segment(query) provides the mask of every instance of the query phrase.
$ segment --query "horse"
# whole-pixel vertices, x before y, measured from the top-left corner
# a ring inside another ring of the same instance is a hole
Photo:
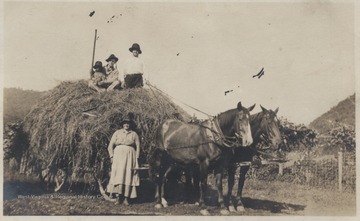
[[[199,124],[190,124],[171,119],[164,122],[158,127],[156,138],[157,147],[152,151],[149,161],[149,175],[156,185],[156,192],[155,196],[156,202],[156,208],[166,207],[167,203],[164,196],[164,187],[167,174],[169,174],[175,166],[179,165],[189,171],[197,171],[199,175],[200,188],[199,205],[204,207],[204,197],[207,180],[209,166],[213,166],[215,175],[218,197],[217,201],[221,208],[225,208],[222,190],[222,180],[224,168],[228,167],[228,164],[234,148],[240,146],[250,146],[253,141],[249,121],[251,112],[256,104],[248,108],[242,106],[241,102],[238,102],[237,108],[229,110],[219,114],[215,117],[207,120]]]
[[[283,159],[284,155],[279,147],[282,142],[282,137],[279,129],[280,125],[276,115],[279,109],[278,107],[275,111],[268,110],[260,105],[262,111],[250,116],[251,134],[252,132],[253,142],[250,149],[249,147],[234,148],[234,154],[228,168],[228,191],[227,198],[229,201],[229,209],[231,213],[237,210],[242,212],[245,211],[242,200],[242,193],[245,181],[245,177],[251,165],[241,166],[240,169],[240,173],[237,193],[235,201],[232,196],[232,190],[234,185],[236,166],[239,163],[249,161],[253,161],[253,157],[256,156],[265,157],[271,160]]]

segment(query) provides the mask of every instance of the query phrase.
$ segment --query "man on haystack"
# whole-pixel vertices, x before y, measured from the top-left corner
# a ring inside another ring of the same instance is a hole
[[[97,60],[98,65],[95,64],[94,69],[96,70],[91,70],[91,74],[92,78],[91,79],[89,83],[89,87],[99,92],[107,91],[111,91],[115,89],[116,87],[120,87],[121,83],[121,82],[118,78],[119,72],[115,64],[117,63],[118,59],[114,54],[111,54],[107,60],[106,58],[107,65],[103,67],[101,62]],[[97,73],[98,72],[102,72],[104,76],[103,75],[100,79],[102,80],[99,80],[100,73]],[[99,64],[101,64],[101,68],[98,68]],[[92,77],[96,74],[97,78]]]
[[[143,53],[142,52],[140,48],[140,44],[134,43],[130,49],[129,47],[129,51],[132,52],[132,57],[127,60],[125,64],[124,71],[124,82],[123,87],[126,88],[136,88],[143,87],[143,83],[144,65],[143,61],[139,58],[139,54]]]

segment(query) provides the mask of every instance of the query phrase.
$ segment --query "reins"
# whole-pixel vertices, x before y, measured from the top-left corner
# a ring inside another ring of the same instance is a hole
[[[209,118],[212,117],[213,117],[213,116],[202,111],[185,103],[180,100],[175,98],[171,96],[165,92],[156,87],[149,83],[149,81],[146,81],[146,84],[151,88],[149,89],[153,88],[160,92],[161,93],[171,98],[180,102],[186,106],[203,114],[209,117]]]
[[[154,89],[167,96],[172,99],[177,100],[186,106],[207,116],[208,116],[212,126],[213,124],[215,129],[207,127],[201,124],[196,124],[210,131],[214,134],[216,134],[218,138],[216,140],[215,135],[213,139],[212,140],[210,136],[210,141],[197,144],[167,148],[168,149],[173,149],[190,148],[211,143],[213,143],[221,145],[230,148],[234,148],[238,146],[240,146],[239,142],[236,137],[229,137],[224,135],[220,127],[217,117],[215,117],[200,110],[181,101],[171,96],[153,85],[148,81],[144,82],[150,87],[150,89],[156,98],[157,100],[157,98],[153,90]]]

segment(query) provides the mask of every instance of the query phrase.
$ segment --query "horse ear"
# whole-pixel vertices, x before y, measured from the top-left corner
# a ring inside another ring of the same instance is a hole
[[[280,107],[276,108],[274,112],[275,112],[276,115],[277,113],[279,109],[279,108]]]
[[[264,113],[265,111],[265,113],[269,111],[260,105],[261,108]]]
[[[237,106],[237,108],[240,112],[242,109],[242,105],[240,101]]]
[[[250,112],[254,109],[256,104],[252,105],[252,106],[248,108],[249,112]]]

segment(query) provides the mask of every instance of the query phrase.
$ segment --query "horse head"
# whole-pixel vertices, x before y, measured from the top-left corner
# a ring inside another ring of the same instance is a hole
[[[265,108],[260,105],[262,112],[258,113],[251,116],[251,127],[254,140],[254,144],[259,152],[267,152],[268,156],[273,156],[270,158],[283,158],[283,153],[281,152],[280,145],[282,142],[282,137],[279,128],[280,124],[277,118],[277,113],[280,108],[276,108],[274,111],[269,109],[269,110]],[[271,151],[271,155],[270,154]]]
[[[218,117],[220,128],[226,137],[235,137],[241,146],[250,146],[253,142],[250,125],[250,111],[254,110],[255,104],[248,108],[242,106],[241,102],[239,102],[236,109],[233,109],[225,112],[218,115]]]

